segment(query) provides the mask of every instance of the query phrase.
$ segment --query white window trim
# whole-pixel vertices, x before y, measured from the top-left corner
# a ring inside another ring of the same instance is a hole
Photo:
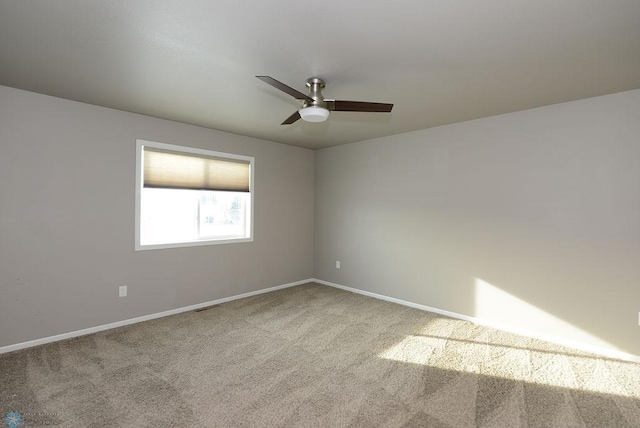
[[[252,242],[253,240],[254,206],[254,157],[247,156],[170,144],[149,141],[137,139],[136,144],[135,189],[135,251],[175,248],[198,246]],[[141,202],[141,194],[143,182],[144,169],[142,167],[142,153],[145,146],[161,149],[201,155],[248,161],[250,164],[250,195],[247,210],[250,214],[247,223],[247,231],[248,237],[242,238],[210,238],[174,243],[141,245],[140,238]]]

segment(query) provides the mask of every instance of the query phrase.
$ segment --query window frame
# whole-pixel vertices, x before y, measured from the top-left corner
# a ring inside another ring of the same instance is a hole
[[[254,234],[254,167],[255,161],[254,157],[210,150],[136,139],[135,192],[135,251],[175,248],[237,243],[252,242]],[[144,182],[143,151],[145,147],[149,147],[183,153],[227,159],[247,161],[249,165],[249,196],[246,203],[246,216],[250,217],[246,220],[246,237],[203,238],[196,240],[157,244],[141,244],[141,214],[142,190]]]

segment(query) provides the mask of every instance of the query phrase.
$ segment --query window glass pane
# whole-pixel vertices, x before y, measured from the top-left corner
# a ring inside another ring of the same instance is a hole
[[[161,244],[191,241],[209,238],[234,238],[246,236],[246,203],[247,193],[235,192],[200,191],[176,189],[144,188],[141,195],[142,199],[141,210],[141,245]]]
[[[197,220],[199,197],[199,191],[166,189],[144,188],[141,195],[141,245],[155,244],[197,240],[198,236]]]
[[[199,237],[231,237],[244,236],[246,227],[245,212],[245,203],[246,193],[226,192],[202,191],[200,198],[200,213],[199,220],[200,228]]]

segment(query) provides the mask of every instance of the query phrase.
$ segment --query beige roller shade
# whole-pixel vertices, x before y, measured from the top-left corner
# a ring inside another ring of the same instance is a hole
[[[196,154],[182,153],[148,147],[144,147],[143,153],[144,159],[144,187],[183,189],[250,192],[250,165],[249,161],[204,156]]]

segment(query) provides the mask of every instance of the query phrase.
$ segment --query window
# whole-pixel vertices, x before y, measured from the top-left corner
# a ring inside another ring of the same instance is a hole
[[[250,157],[139,140],[136,145],[136,238],[135,249],[140,250],[252,241],[253,169],[254,158]]]

